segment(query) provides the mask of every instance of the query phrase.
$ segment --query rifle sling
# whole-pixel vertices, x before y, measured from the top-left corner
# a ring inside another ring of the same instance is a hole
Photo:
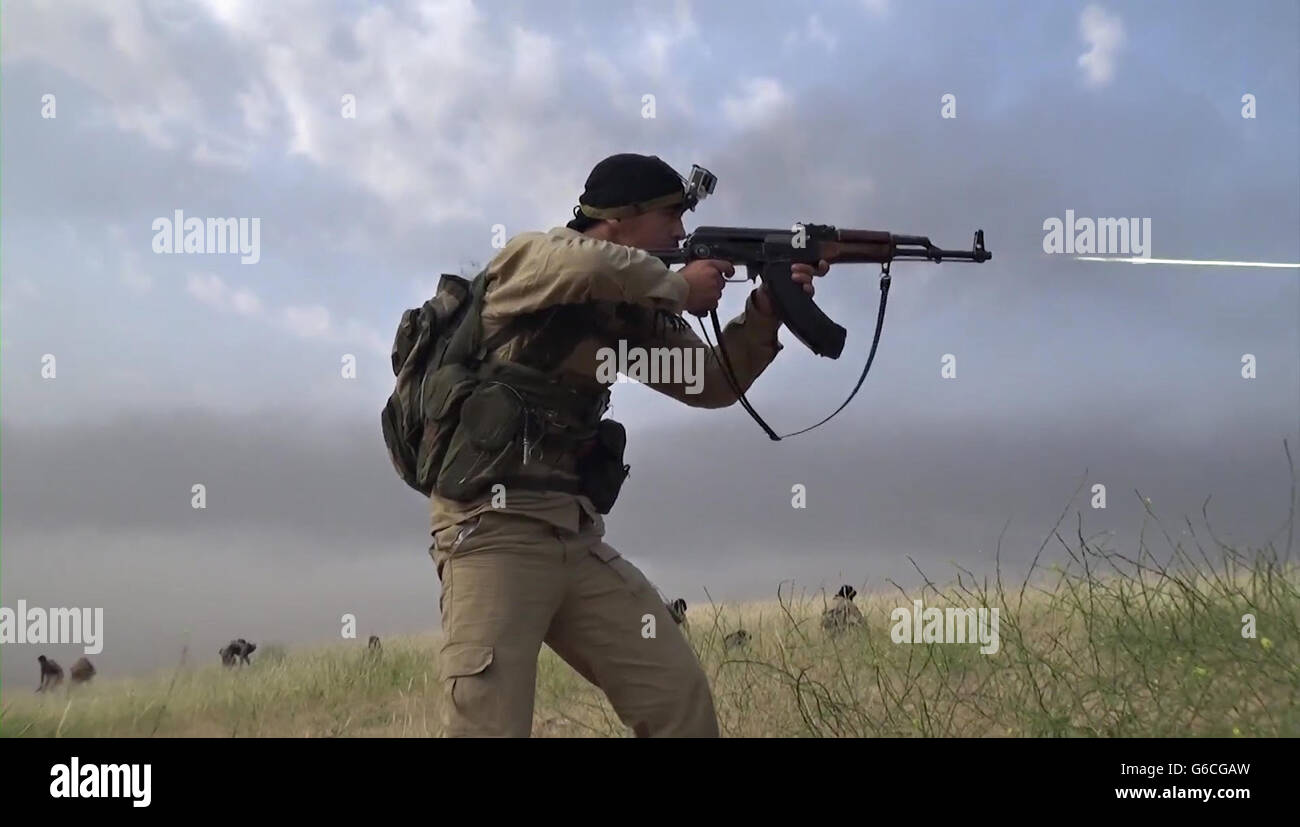
[[[775,441],[805,433],[824,424],[845,408],[854,397],[864,382],[876,353],[882,329],[890,283],[889,262],[885,262],[882,267],[882,273],[880,285],[881,299],[873,340],[865,366],[853,390],[842,404],[829,415],[816,424],[795,432],[779,437],[749,403],[736,378],[725,345],[716,310],[710,311],[710,316],[718,341],[717,349],[722,355],[724,376],[744,408],[774,442]],[[711,345],[707,333],[701,324],[701,330],[707,343]]]

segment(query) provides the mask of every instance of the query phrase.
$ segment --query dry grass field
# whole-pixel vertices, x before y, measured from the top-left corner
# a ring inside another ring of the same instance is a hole
[[[1130,558],[1094,547],[1082,536],[1063,564],[1036,567],[1023,582],[1004,583],[958,570],[950,583],[857,596],[864,624],[833,635],[822,628],[821,614],[830,603],[827,593],[790,595],[761,604],[690,606],[687,632],[712,682],[722,733],[732,737],[975,736],[979,737],[1300,736],[1300,581],[1296,566],[1267,551],[1243,554],[1216,543],[1216,555],[1179,548],[1161,562],[1145,552]],[[438,637],[387,638],[379,655],[368,652],[363,641],[293,652],[269,645],[244,668],[184,665],[153,677],[95,683],[46,695],[19,690],[4,696],[0,735],[15,737],[267,737],[422,737],[439,735]],[[630,734],[603,697],[547,649],[542,649],[533,735],[555,737],[626,737]],[[981,655],[978,643],[893,643],[890,612],[916,599],[934,608],[998,607],[999,651]],[[722,639],[740,627],[751,633],[748,646],[728,649]],[[1243,637],[1243,616],[1255,617],[1255,637]]]

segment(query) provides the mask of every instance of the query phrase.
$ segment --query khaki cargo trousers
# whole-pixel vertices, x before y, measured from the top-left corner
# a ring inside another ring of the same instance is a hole
[[[597,534],[588,520],[577,534],[535,518],[499,511],[490,511],[436,533],[431,551],[442,587],[440,606],[444,644],[441,651],[443,737],[528,737],[532,732],[538,657],[543,642],[582,676],[603,691],[622,722],[639,737],[718,737],[712,693],[699,661],[649,580]]]

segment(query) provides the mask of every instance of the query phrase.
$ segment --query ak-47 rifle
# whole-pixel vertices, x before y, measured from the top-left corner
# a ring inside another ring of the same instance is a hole
[[[975,232],[973,247],[970,251],[946,250],[934,246],[926,236],[897,235],[884,231],[838,229],[828,225],[796,224],[791,230],[730,227],[701,227],[687,237],[679,249],[647,251],[668,265],[683,264],[699,259],[721,259],[746,268],[748,281],[761,276],[781,320],[801,342],[818,355],[835,359],[842,354],[847,331],[825,315],[799,284],[792,280],[791,264],[802,262],[817,266],[818,262],[839,263],[879,263],[881,267],[881,299],[875,334],[867,362],[855,388],[842,405],[822,421],[786,437],[803,433],[828,421],[848,404],[861,386],[874,359],[881,332],[890,280],[890,264],[897,259],[915,259],[939,262],[946,260],[985,262],[993,256],[985,249],[982,229]],[[773,440],[782,440],[753,409],[736,382],[715,310],[709,312],[724,364],[724,373],[742,405]],[[707,181],[702,190],[706,196],[717,181],[709,172],[695,167],[691,179],[698,201],[701,181]]]

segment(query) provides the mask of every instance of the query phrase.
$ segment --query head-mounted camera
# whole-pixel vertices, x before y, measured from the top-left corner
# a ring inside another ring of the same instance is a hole
[[[692,165],[689,177],[683,179],[685,186],[685,208],[692,211],[698,202],[714,192],[717,182],[716,176],[707,170],[697,165]]]

